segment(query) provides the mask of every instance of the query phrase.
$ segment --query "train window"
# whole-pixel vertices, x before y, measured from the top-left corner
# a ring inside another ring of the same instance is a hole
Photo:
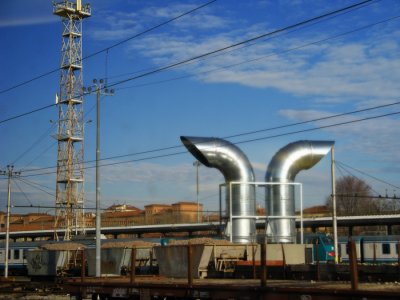
[[[330,237],[325,237],[327,236],[323,237],[322,236],[322,240],[324,244],[328,245],[332,245],[334,242],[332,238]]]
[[[382,254],[389,254],[391,253],[390,248],[390,244],[388,243],[383,243],[382,246]]]
[[[14,258],[15,260],[19,260],[20,258],[20,250],[18,249],[19,250],[14,250]]]

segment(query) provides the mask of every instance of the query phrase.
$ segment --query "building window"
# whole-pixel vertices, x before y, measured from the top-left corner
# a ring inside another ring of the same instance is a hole
[[[391,253],[390,248],[390,244],[388,243],[383,243],[382,246],[382,254],[389,254]]]

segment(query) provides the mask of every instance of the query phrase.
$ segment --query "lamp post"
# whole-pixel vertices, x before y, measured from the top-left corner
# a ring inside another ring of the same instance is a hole
[[[9,251],[9,237],[10,217],[11,197],[11,178],[15,176],[19,176],[22,172],[13,172],[14,165],[7,165],[7,171],[0,171],[0,175],[6,175],[8,178],[8,189],[7,208],[6,229],[5,258],[5,262],[4,277],[8,279],[8,271]]]
[[[113,95],[115,90],[108,90],[103,79],[98,80],[93,78],[93,83],[95,88],[93,92],[96,93],[96,269],[96,277],[101,277],[101,231],[100,198],[100,174],[99,170],[100,152],[100,95]],[[92,88],[88,87],[87,89],[83,88],[84,92],[92,93]]]
[[[199,204],[199,168],[201,165],[202,164],[198,161],[195,161],[192,165],[196,167],[196,193],[197,211],[197,223],[200,223],[200,219]]]

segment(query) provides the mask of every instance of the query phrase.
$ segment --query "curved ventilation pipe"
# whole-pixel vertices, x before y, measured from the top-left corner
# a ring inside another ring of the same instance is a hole
[[[227,184],[226,201],[226,210],[229,215],[229,201],[230,197],[229,193],[229,183],[233,181],[246,182],[254,182],[255,176],[251,165],[247,157],[239,148],[227,141],[218,138],[196,137],[189,137],[181,136],[181,141],[192,155],[205,166],[218,169],[223,175]],[[232,215],[241,217],[232,219],[232,241],[236,243],[249,243],[255,241],[256,229],[255,220],[248,217],[256,215],[256,210],[255,189],[254,185],[232,185]]]
[[[309,169],[319,162],[331,149],[334,144],[334,141],[297,141],[286,146],[278,151],[271,160],[268,166],[265,177],[265,182],[272,182],[289,183],[294,182],[295,177],[300,171]],[[268,185],[266,189],[266,203],[267,215],[275,218],[270,219],[267,228],[267,238],[270,242],[277,243],[295,243],[296,239],[296,233],[295,220],[284,217],[295,215],[295,185]]]

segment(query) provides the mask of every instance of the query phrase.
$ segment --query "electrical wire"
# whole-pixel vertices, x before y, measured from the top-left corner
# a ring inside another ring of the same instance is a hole
[[[314,122],[321,121],[344,116],[351,115],[359,113],[388,107],[400,104],[400,101],[367,108],[347,112],[314,119],[277,126],[258,130],[250,131],[242,133],[226,136],[221,138],[226,139],[265,132],[301,125]],[[160,148],[127,154],[103,158],[99,161],[104,161],[118,159],[126,157],[135,156],[146,154],[154,153],[169,150],[178,149],[182,147],[182,145],[175,145],[173,146]],[[24,170],[24,172],[34,172],[56,168],[56,166],[50,166],[52,167],[47,167],[31,169]],[[91,160],[84,162],[86,164],[95,162],[95,160]]]
[[[22,194],[27,201],[32,205],[32,202],[31,201],[27,196],[23,190],[22,190],[17,181],[14,181],[14,183]]]
[[[55,126],[55,123],[52,123],[49,128],[37,139],[22,153],[12,162],[12,165],[14,165],[22,158],[28,153],[43,140],[48,137],[49,133],[49,132],[53,130]]]
[[[341,169],[349,174],[350,174],[351,177],[357,180],[363,181],[351,172],[339,164],[337,163],[339,162],[335,161],[336,168],[340,170]],[[379,195],[379,193],[370,186],[370,189],[377,195]],[[344,175],[343,177],[345,177]]]
[[[359,173],[375,180],[381,183],[383,183],[397,189],[400,189],[400,187],[383,180],[380,179],[365,172],[357,169],[346,164],[342,162],[338,161],[335,162],[338,163],[340,165],[355,171]]]
[[[47,191],[39,187],[40,185],[36,183],[34,183],[23,178],[18,177],[18,181],[19,180],[25,184],[32,187],[37,189],[53,197],[55,197],[55,194],[50,193]],[[47,186],[46,188],[48,188]]]
[[[173,63],[145,73],[129,78],[125,79],[109,85],[108,87],[112,87],[134,80],[158,73],[168,70],[187,63],[193,61],[230,49],[267,37],[275,35],[282,32],[314,22],[343,12],[365,4],[375,0],[367,0],[343,8],[320,15],[288,26],[266,33],[233,44],[214,50],[192,57],[179,62]]]
[[[281,54],[286,53],[323,42],[333,39],[368,28],[399,18],[400,16],[396,16],[371,24],[349,31],[333,36],[320,40],[309,43],[296,47],[288,49],[267,55],[262,56],[254,59],[248,60],[243,61],[238,63],[225,66],[202,72],[194,74],[186,75],[170,79],[145,84],[119,88],[119,90],[124,89],[134,88],[142,86],[147,86],[162,83],[168,82],[181,79],[207,74],[221,70],[223,70],[247,63],[256,61]],[[43,137],[38,141],[37,141],[16,159],[13,163],[14,164],[21,158],[26,154],[43,139]],[[300,122],[295,125],[304,124],[311,121],[306,121],[304,122]],[[245,135],[248,133],[243,133],[237,136]],[[86,115],[92,110],[94,106],[90,110]],[[236,136],[229,136],[227,137],[229,138]],[[32,161],[27,165],[29,166],[33,161]],[[106,75],[107,73],[107,67],[106,69]],[[293,126],[292,124],[288,126]],[[106,53],[108,54],[108,50]]]
[[[266,37],[275,35],[282,32],[312,23],[331,16],[342,13],[342,12],[353,9],[356,7],[364,5],[367,3],[374,1],[375,0],[366,0],[361,2],[336,10],[302,21],[285,27],[262,34],[221,48],[198,55],[187,59],[164,66],[126,79],[124,79],[108,85],[107,88],[113,87],[141,78],[145,77],[165,71],[188,63],[220,52],[253,42]],[[54,104],[39,108],[33,111],[14,116],[4,120],[0,120],[0,124],[7,122],[44,109],[55,106],[57,104]]]
[[[364,118],[355,120],[341,122],[333,124],[300,130],[283,133],[257,138],[249,139],[232,143],[235,144],[242,144],[281,137],[291,135],[308,132],[339,126],[353,124],[359,122],[371,120],[400,114],[400,111],[379,115]],[[180,151],[177,152],[152,156],[124,161],[108,163],[100,165],[100,167],[104,167],[137,162],[175,156],[187,153],[187,151]],[[22,175],[19,177],[27,177],[47,175],[56,173],[52,171],[50,172],[46,172],[34,174]],[[83,169],[90,169],[95,168],[95,166],[88,166]],[[179,148],[177,146],[173,148]],[[184,146],[178,146],[181,148]]]
[[[191,10],[190,10],[168,20],[150,28],[143,31],[128,38],[96,52],[88,55],[84,57],[80,60],[74,62],[74,63],[88,59],[104,52],[108,52],[111,49],[121,45],[131,40],[141,36],[152,31],[170,23],[192,13],[209,5],[217,1],[218,0],[212,0]],[[10,91],[47,76],[61,70],[61,68],[57,68],[40,75],[10,87],[0,91],[0,94],[2,94]]]
[[[383,1],[381,0],[377,0],[370,3],[365,4],[361,6],[339,13],[336,15],[325,18],[327,19],[317,21],[311,24],[307,24],[300,28],[296,28],[292,30],[288,30],[287,32],[283,32],[274,36],[269,37],[265,39],[258,40],[253,43],[246,44],[236,48],[227,50],[222,53],[218,53],[211,56],[209,59],[212,59],[223,55],[250,47],[255,45],[261,42],[265,42],[284,35],[293,33],[308,27],[310,27],[322,22],[341,16],[345,14],[351,13],[356,10],[361,9],[368,6]],[[147,68],[131,72],[112,76],[111,78],[116,78],[148,71],[151,68]],[[194,75],[187,75],[188,78]],[[175,79],[165,80],[166,81],[171,81]],[[186,79],[186,76],[182,77]],[[189,64],[194,62],[190,62]],[[201,60],[203,59],[198,59]],[[143,85],[138,85],[141,86]]]
[[[335,39],[360,31],[370,28],[374,26],[398,19],[400,15],[392,17],[370,24],[345,32],[312,42],[279,51],[266,55],[247,60],[244,60],[240,62],[220,67],[205,71],[199,72],[192,74],[184,75],[167,79],[146,83],[120,87],[119,86],[118,90],[130,89],[133,88],[150,86],[158,84],[170,82],[178,80],[190,78],[217,72],[229,69],[252,62],[254,62],[265,59],[282,54],[285,54],[290,52],[299,50],[307,47],[315,45]],[[226,53],[222,53],[223,55]]]

